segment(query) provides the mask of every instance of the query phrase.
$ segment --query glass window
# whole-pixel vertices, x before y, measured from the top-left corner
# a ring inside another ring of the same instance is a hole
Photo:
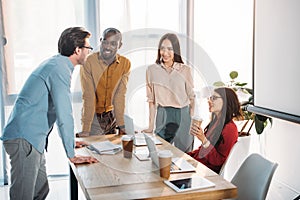
[[[102,32],[105,28],[112,27],[118,28],[123,34],[123,45],[120,50],[120,54],[124,55],[130,59],[132,63],[132,73],[128,89],[126,112],[133,116],[137,125],[143,128],[148,125],[148,105],[146,101],[145,86],[145,73],[146,67],[155,62],[156,56],[156,50],[160,37],[167,32],[173,32],[184,35],[186,32],[186,12],[185,8],[186,0],[144,0],[146,1],[134,0],[85,1],[77,0],[29,0],[25,1],[19,0],[3,0],[2,4],[4,16],[4,29],[8,42],[5,48],[5,55],[7,70],[6,77],[8,81],[7,90],[9,94],[18,94],[29,74],[45,59],[57,53],[57,44],[59,36],[64,29],[71,26],[85,26],[86,22],[91,22],[92,26],[97,29],[96,33],[92,32],[92,37],[96,37],[99,43],[99,38],[98,31]],[[52,133],[50,136],[47,157],[47,168],[49,174],[68,173],[68,169],[66,165],[58,166],[56,160],[67,160],[63,148],[57,133]],[[73,105],[73,111],[75,122],[75,131],[81,131],[81,97],[79,93]],[[80,91],[79,67],[76,67],[73,73],[71,91],[76,92]],[[91,7],[87,6],[87,2],[94,3],[97,5],[95,15],[90,15],[92,12]],[[12,108],[7,106],[6,108],[6,120]],[[99,47],[95,46],[94,49],[99,51]],[[56,132],[56,127],[52,132]]]
[[[250,88],[252,84],[252,60],[253,20],[253,0],[239,1],[241,0],[196,0],[194,8],[194,20],[195,28],[194,26],[195,34],[194,32],[195,41],[208,55],[212,60],[223,81],[229,81],[229,75],[230,71],[235,70],[239,72],[239,79],[243,82],[247,82]]]
[[[5,0],[2,1],[3,7],[4,28],[7,39],[7,44],[5,48],[8,76],[8,93],[18,93],[22,87],[29,74],[36,68],[41,61],[57,53],[57,44],[59,36],[64,29],[71,26],[83,26],[83,9],[82,2],[78,0],[66,0],[62,1],[58,0],[43,0],[45,1],[31,0],[23,1],[19,0],[15,1]]]
[[[100,1],[100,28],[102,31],[106,28],[110,27],[114,27],[118,28],[122,32],[128,31],[136,29],[152,28],[156,28],[170,30],[178,32],[181,32],[182,29],[181,24],[182,22],[181,17],[184,11],[181,6],[186,2],[182,0],[146,0],[142,1],[138,0],[111,0],[109,1]]]
[[[131,59],[132,70],[127,93],[126,112],[135,119],[135,124],[141,129],[148,125],[148,105],[146,101],[145,74],[146,67],[155,62],[157,45],[161,36],[167,32],[174,32],[180,35],[180,41],[184,58],[186,58],[186,40],[192,41],[194,48],[193,61],[185,61],[194,68],[195,89],[199,89],[204,85],[203,81],[207,78],[203,76],[204,70],[197,68],[203,65],[207,66],[214,65],[216,73],[226,82],[229,78],[228,74],[232,70],[236,70],[240,73],[239,78],[251,85],[252,45],[252,30],[253,0],[244,1],[234,0],[194,0],[194,38],[186,38],[186,12],[186,0],[123,0],[95,1],[98,7],[95,16],[86,17],[85,8],[88,1],[74,0],[25,0],[2,0],[2,4],[5,35],[8,42],[5,48],[5,58],[7,69],[6,77],[8,81],[7,89],[10,94],[15,94],[19,92],[28,76],[43,60],[57,53],[57,41],[62,31],[66,28],[72,26],[85,26],[85,21],[100,22],[94,25],[100,32],[109,27],[117,27],[123,34],[123,45],[119,53]],[[49,153],[46,154],[49,174],[68,173],[68,168],[65,166],[57,167],[57,156],[61,156],[61,159],[66,159],[62,145],[57,133],[50,134]],[[81,131],[80,119],[81,115],[81,102],[75,102],[74,107],[75,131]],[[80,91],[79,67],[76,67],[72,79],[72,91]],[[11,107],[6,107],[5,112],[8,117]],[[98,42],[100,36],[93,33],[92,37],[97,37]],[[199,66],[197,60],[201,61]]]
[[[108,27],[114,27],[119,29],[123,35],[123,45],[119,51],[120,54],[125,56],[131,60],[132,68],[129,80],[126,98],[126,113],[133,117],[135,121],[135,125],[139,129],[145,128],[148,124],[148,104],[146,100],[145,75],[147,66],[148,66],[154,63],[156,59],[157,47],[160,37],[167,32],[173,32],[181,34],[185,34],[186,30],[185,23],[185,15],[186,11],[183,6],[187,2],[183,0],[146,0],[142,1],[138,0],[111,0],[109,1],[100,1],[99,7],[100,23],[101,32]]]
[[[24,1],[20,0],[2,0],[4,33],[7,39],[7,43],[4,48],[6,67],[6,74],[1,74],[7,81],[6,87],[8,94],[18,94],[30,73],[44,60],[49,57],[58,53],[57,46],[59,37],[62,31],[68,27],[75,26],[84,26],[83,22],[84,14],[83,5],[84,1],[76,0],[42,0],[28,0]],[[47,167],[48,175],[55,174],[69,174],[68,164],[64,149],[56,128],[54,128],[49,140],[49,152],[45,154],[47,158]],[[4,108],[5,114],[6,121],[12,108],[13,100]],[[3,158],[1,153],[0,158],[0,166],[3,166]],[[2,171],[0,174],[0,180],[4,178]],[[10,95],[14,97],[17,95]]]
[[[239,71],[239,76],[237,81],[246,82],[250,88],[252,85],[252,52],[253,30],[253,0],[239,1],[241,0],[194,0],[194,44],[195,42],[194,56],[196,64],[201,63],[201,65],[196,67],[199,71],[195,73],[195,86],[196,90],[200,89],[197,84],[202,80],[209,80],[209,85],[217,81],[221,81],[226,82],[230,81],[229,73],[234,70]],[[209,116],[207,104],[203,100],[202,102],[203,108],[199,108],[205,113],[205,120],[209,121]],[[194,148],[200,145],[199,140],[195,140]],[[205,57],[208,62],[200,61]]]

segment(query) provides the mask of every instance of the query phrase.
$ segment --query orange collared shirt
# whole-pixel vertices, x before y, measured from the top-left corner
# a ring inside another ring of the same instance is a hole
[[[127,90],[127,86],[130,69],[131,65],[129,60],[123,56],[117,55],[115,61],[109,66],[103,62],[103,60],[99,59],[99,51],[90,55],[89,56],[84,66],[81,67],[80,74],[81,80],[83,105],[82,116],[81,123],[82,121],[82,131],[90,131],[91,126],[95,112],[97,113],[101,113],[113,110],[114,108],[114,111],[118,125],[124,125],[124,121],[123,117],[125,108],[125,95]]]

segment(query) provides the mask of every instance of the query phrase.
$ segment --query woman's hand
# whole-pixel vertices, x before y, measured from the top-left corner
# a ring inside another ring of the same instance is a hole
[[[202,143],[207,140],[205,136],[202,128],[197,126],[198,125],[192,124],[190,131],[190,134],[197,137]]]

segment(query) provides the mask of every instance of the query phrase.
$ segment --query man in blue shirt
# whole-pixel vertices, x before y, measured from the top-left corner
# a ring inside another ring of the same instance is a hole
[[[56,122],[63,145],[68,158],[73,163],[93,163],[98,161],[94,158],[85,156],[75,156],[74,147],[75,147],[74,132],[74,123],[72,114],[71,95],[70,88],[72,72],[75,66],[84,64],[87,56],[91,48],[89,42],[90,33],[83,28],[79,27],[73,27],[65,30],[61,35],[58,42],[58,48],[59,54],[52,57],[42,62],[38,68],[32,72],[22,89],[16,101],[12,112],[4,129],[2,138],[5,149],[11,160],[11,177],[10,198],[30,200],[35,199],[45,199],[49,191],[49,187],[46,172],[44,150],[47,146],[48,137],[55,122]],[[75,145],[82,146],[79,142]]]

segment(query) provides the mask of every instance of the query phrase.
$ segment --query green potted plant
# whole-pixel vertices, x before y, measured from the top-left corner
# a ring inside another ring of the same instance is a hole
[[[253,105],[253,89],[246,87],[248,83],[242,83],[235,80],[238,76],[238,72],[236,71],[231,71],[229,75],[230,77],[230,81],[226,83],[219,81],[214,83],[214,86],[217,87],[225,86],[234,89],[239,97],[243,96],[247,96],[247,100],[243,99],[241,102],[241,106],[244,117],[245,122],[239,133],[241,137],[247,135],[251,134],[249,133],[253,125],[255,124],[255,127],[257,134],[261,134],[264,130],[268,123],[268,121],[272,124],[272,118],[256,114],[248,111],[247,108],[249,105]],[[248,124],[249,123],[251,123],[249,128],[247,129],[249,130],[244,131]]]

